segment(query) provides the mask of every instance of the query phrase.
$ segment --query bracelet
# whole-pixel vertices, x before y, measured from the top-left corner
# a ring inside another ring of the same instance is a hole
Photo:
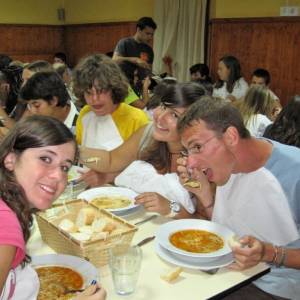
[[[287,252],[285,248],[281,247],[282,250],[281,257],[277,265],[275,266],[279,267],[284,266],[285,261]]]
[[[277,246],[273,245],[271,246],[273,246],[274,254],[272,260],[271,259],[270,263],[273,264],[275,263],[277,259],[278,253],[279,250]]]

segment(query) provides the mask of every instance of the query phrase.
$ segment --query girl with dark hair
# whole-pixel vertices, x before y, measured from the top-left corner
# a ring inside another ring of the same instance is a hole
[[[276,119],[273,124],[268,127],[265,132],[264,137],[277,141],[284,144],[295,146],[300,148],[300,96],[296,94],[282,110]]]
[[[65,125],[56,119],[38,116],[33,116],[18,122],[0,145],[0,271],[0,299],[35,299],[38,292],[39,283],[37,275],[33,269],[28,265],[30,258],[26,253],[25,245],[29,238],[31,225],[33,220],[32,213],[37,210],[41,210],[49,208],[54,200],[64,191],[67,181],[67,174],[75,158],[76,150],[76,144],[72,134]],[[24,290],[18,284],[21,278],[30,282],[32,289]]]
[[[218,71],[217,71],[219,78],[215,85],[213,92],[213,97],[217,97],[229,101],[233,101],[238,100],[245,96],[248,89],[248,84],[241,75],[241,71],[240,64],[237,58],[233,56],[225,56],[220,59],[218,66]]]
[[[181,203],[174,208],[174,199],[158,192],[154,192],[156,185],[142,191],[142,186],[145,182],[140,185],[134,187],[129,183],[121,183],[123,178],[135,178],[138,180],[146,176],[141,169],[145,167],[153,176],[173,174],[177,176],[176,171],[177,166],[176,161],[181,155],[182,147],[179,135],[176,128],[178,120],[191,104],[208,92],[198,83],[191,83],[165,85],[163,89],[155,88],[160,91],[161,104],[153,110],[153,123],[150,124],[140,129],[127,141],[119,147],[111,152],[82,147],[81,152],[82,161],[89,167],[99,172],[122,172],[125,168],[139,160],[138,168],[132,171],[130,176],[123,176],[119,175],[115,181],[116,184],[129,187],[141,193],[136,199],[137,203],[143,204],[146,210],[166,215],[170,213],[174,217],[177,212],[177,217],[185,217],[195,213],[195,208],[191,203],[190,197],[186,204]],[[94,162],[90,163],[86,158],[97,157],[101,163]],[[176,177],[174,186],[181,185]],[[165,180],[162,176],[160,180]]]

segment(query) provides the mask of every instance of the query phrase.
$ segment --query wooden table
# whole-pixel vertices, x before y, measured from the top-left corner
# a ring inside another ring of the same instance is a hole
[[[132,295],[124,296],[120,296],[115,293],[113,288],[113,284],[109,268],[106,266],[99,268],[99,281],[104,286],[108,293],[107,300],[117,300],[121,299],[132,300],[174,300],[195,299],[199,300],[206,299],[220,299],[225,295],[254,280],[269,272],[269,266],[262,263],[252,268],[242,272],[229,270],[225,268],[220,269],[216,274],[211,275],[198,270],[184,269],[177,280],[172,283],[168,283],[161,279],[160,275],[164,274],[171,268],[175,266],[164,261],[155,253],[154,246],[154,240],[142,246],[143,258],[141,270],[136,290]],[[152,220],[138,226],[139,228],[134,237],[133,244],[137,243],[147,237],[154,235],[159,226],[170,219],[160,216]],[[33,234],[28,243],[28,251],[30,255],[39,255],[53,253],[55,252],[45,244],[41,239],[38,228],[35,228]],[[150,215],[142,210],[139,211],[129,216],[123,217],[129,222],[134,223],[145,218]]]

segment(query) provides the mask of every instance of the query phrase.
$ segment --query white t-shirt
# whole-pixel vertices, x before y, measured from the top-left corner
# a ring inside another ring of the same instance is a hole
[[[246,126],[252,136],[257,137],[262,137],[265,131],[266,127],[272,123],[272,121],[264,115],[262,114],[258,114],[251,116]]]
[[[244,97],[249,87],[248,84],[243,77],[240,77],[234,84],[233,91],[230,93],[227,90],[227,85],[226,81],[221,88],[214,88],[213,91],[213,97],[217,97],[221,98],[225,100],[227,99],[229,95],[232,95],[233,96],[238,100]]]

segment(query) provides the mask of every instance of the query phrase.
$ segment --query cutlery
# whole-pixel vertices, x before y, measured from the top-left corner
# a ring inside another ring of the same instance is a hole
[[[135,223],[133,224],[136,225],[140,225],[151,220],[156,218],[157,217],[159,216],[157,215],[153,215],[151,216],[146,218],[142,220]]]
[[[156,236],[150,236],[152,237],[148,237],[144,239],[137,244],[135,245],[140,247],[151,241],[156,238],[154,237]]]

